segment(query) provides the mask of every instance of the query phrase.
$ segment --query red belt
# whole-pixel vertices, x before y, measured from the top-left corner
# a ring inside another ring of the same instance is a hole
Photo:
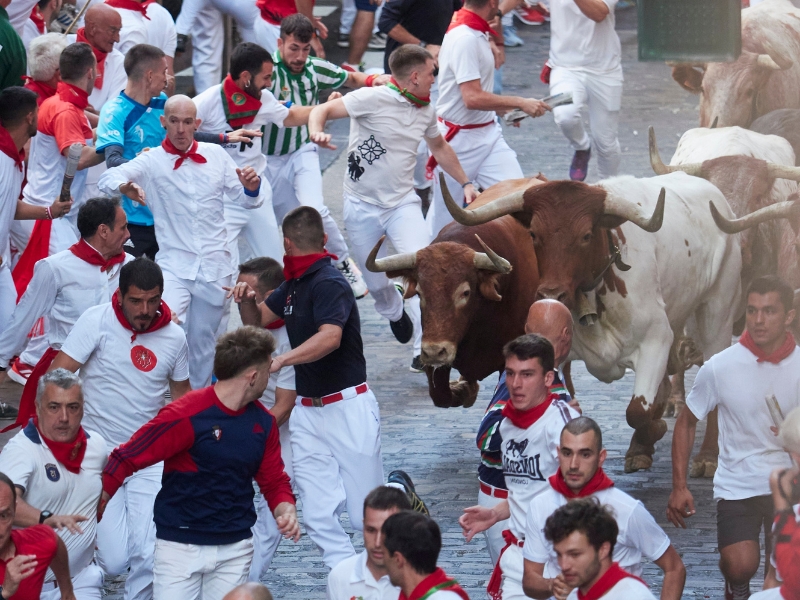
[[[502,600],[502,577],[503,573],[500,565],[500,561],[504,553],[510,546],[514,545],[522,548],[524,545],[524,540],[520,541],[516,537],[510,530],[504,530],[502,534],[506,544],[501,551],[487,586],[487,593],[492,600]]]
[[[340,401],[344,399],[342,392],[339,392],[321,397],[301,397],[301,405],[309,407],[320,407]],[[365,383],[354,387],[356,395],[362,394],[369,390],[368,385]]]
[[[485,494],[494,497],[502,499],[508,498],[508,491],[479,482],[480,484],[480,491]]]
[[[494,124],[494,120],[485,123],[461,125],[456,124],[446,121],[438,116],[438,120],[446,125],[448,129],[444,137],[445,141],[450,142],[460,130],[476,129],[485,127]],[[432,154],[428,160],[426,166],[426,179],[433,179],[433,171],[438,163],[434,156]]]

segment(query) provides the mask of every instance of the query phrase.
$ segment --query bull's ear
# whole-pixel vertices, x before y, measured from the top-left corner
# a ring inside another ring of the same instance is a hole
[[[499,283],[498,279],[500,275],[499,273],[492,273],[484,271],[479,271],[480,274],[478,287],[482,296],[491,301],[498,302],[502,300],[502,296],[499,293]]]
[[[618,227],[628,220],[622,217],[616,215],[602,214],[598,222],[598,226],[604,228],[613,229]]]
[[[672,68],[672,77],[682,88],[690,92],[700,94],[704,72],[703,71],[690,65],[682,65],[677,65]]]

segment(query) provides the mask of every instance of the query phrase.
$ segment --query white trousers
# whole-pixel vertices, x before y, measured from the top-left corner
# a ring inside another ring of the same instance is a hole
[[[74,594],[76,600],[101,600],[102,596],[103,580],[103,572],[96,564],[90,564],[76,575],[72,577],[72,582]],[[43,584],[40,600],[61,600],[61,590],[55,587],[55,582]]]
[[[299,206],[311,206],[319,212],[323,220],[323,225],[328,238],[326,249],[337,256],[340,262],[348,258],[348,249],[340,230],[323,200],[322,176],[319,162],[318,145],[311,143],[307,143],[294,152],[280,156],[269,156],[265,173],[273,192],[273,206],[278,223],[282,223],[283,219],[288,212]]]
[[[236,586],[246,582],[253,554],[253,543],[251,537],[239,542],[223,545],[201,545],[187,544],[157,539],[155,549],[155,561],[153,587],[155,600],[220,600]]]
[[[379,407],[372,390],[364,393],[323,407],[308,407],[300,405],[300,397],[289,421],[295,481],[302,504],[303,518],[309,537],[322,551],[323,560],[328,568],[333,568],[341,561],[356,554],[350,539],[341,524],[339,517],[346,506],[352,529],[363,530],[363,502],[369,492],[384,483],[381,449]]]
[[[277,50],[277,41],[280,36],[280,26],[272,24],[261,18],[260,13],[255,20],[254,25],[254,30],[255,42],[264,48],[272,54]]]
[[[127,479],[108,504],[101,520],[97,527],[97,550],[96,557],[98,565],[109,575],[119,575],[131,568],[125,583],[125,600],[151,600],[153,596],[153,566],[155,542],[155,527],[153,516],[155,498],[161,488],[161,478],[163,470],[163,463],[159,463],[136,473]]]
[[[502,534],[503,530],[508,529],[508,520],[500,521],[484,532],[484,536],[486,540],[487,546],[493,566],[497,561],[500,553],[505,544]],[[479,490],[478,497],[478,505],[482,507],[492,508],[504,500],[491,496]]]
[[[509,179],[522,178],[523,174],[518,162],[516,152],[509,147],[502,134],[501,126],[496,123],[482,128],[459,131],[450,142],[467,176],[476,186],[485,189],[496,183]],[[439,182],[440,166],[435,170],[434,185],[434,198],[426,218],[430,231],[431,240],[437,236],[441,229],[454,220],[445,206]],[[461,185],[445,173],[445,181],[451,195],[456,202],[462,202],[464,195]],[[440,131],[444,134],[448,129],[443,123],[439,122]]]
[[[189,354],[190,381],[192,389],[199,389],[210,385],[212,373],[216,339],[226,303],[224,286],[232,286],[233,274],[211,282],[206,281],[200,271],[195,280],[182,279],[164,269],[164,290],[163,299],[176,314],[180,323],[186,332]]]
[[[234,263],[239,265],[238,238],[242,234],[250,247],[254,257],[270,257],[282,263],[284,254],[283,243],[283,238],[278,225],[271,200],[267,197],[262,205],[254,209],[247,209],[231,201],[224,201],[224,216],[228,239],[229,248],[234,255]]]
[[[16,291],[11,273],[11,269],[4,259],[0,267],[0,333],[2,333],[9,321],[15,309],[17,296]]]
[[[526,600],[527,598],[523,591],[522,584],[524,569],[524,560],[522,550],[523,549],[513,544],[505,551],[500,559],[500,564],[503,574],[501,587],[503,600]]]
[[[430,240],[421,210],[421,201],[414,191],[393,208],[382,208],[344,193],[343,218],[349,234],[354,256],[360,265],[365,265],[370,252],[382,236],[386,235],[397,253],[413,253],[427,246]],[[403,310],[403,300],[401,295],[384,273],[373,273],[364,268],[363,277],[371,294],[375,300],[375,309],[382,316],[393,322],[401,318]],[[408,300],[408,314],[414,325],[413,347],[415,357],[421,352],[422,329],[418,295]],[[378,256],[382,257],[387,255],[387,243],[383,244]]]
[[[598,174],[601,180],[618,174],[621,157],[618,135],[618,124],[623,84],[622,69],[606,74],[601,74],[556,67],[551,71],[550,86],[550,94],[571,92],[573,96],[573,104],[557,107],[553,110],[554,120],[570,143],[574,150],[586,150],[593,146],[597,157]],[[584,108],[588,109],[591,139],[585,129],[582,114]]]
[[[781,587],[777,587],[755,593],[750,596],[750,600],[783,600],[783,596],[780,591]],[[751,1],[751,7],[754,2]]]

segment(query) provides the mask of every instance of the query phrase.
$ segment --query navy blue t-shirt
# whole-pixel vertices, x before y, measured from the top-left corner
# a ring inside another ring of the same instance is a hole
[[[266,300],[267,308],[285,320],[286,328],[292,348],[296,348],[317,333],[321,325],[332,324],[343,328],[340,347],[315,362],[295,365],[297,395],[309,397],[319,397],[335,393],[366,382],[366,366],[360,329],[360,320],[355,298],[348,282],[331,261],[328,256],[311,265],[300,278],[285,281]]]

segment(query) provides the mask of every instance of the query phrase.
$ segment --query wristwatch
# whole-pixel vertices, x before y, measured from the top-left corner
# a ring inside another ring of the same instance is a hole
[[[39,524],[43,524],[45,520],[46,520],[52,516],[53,516],[53,513],[47,510],[43,510],[40,514],[39,520]]]

